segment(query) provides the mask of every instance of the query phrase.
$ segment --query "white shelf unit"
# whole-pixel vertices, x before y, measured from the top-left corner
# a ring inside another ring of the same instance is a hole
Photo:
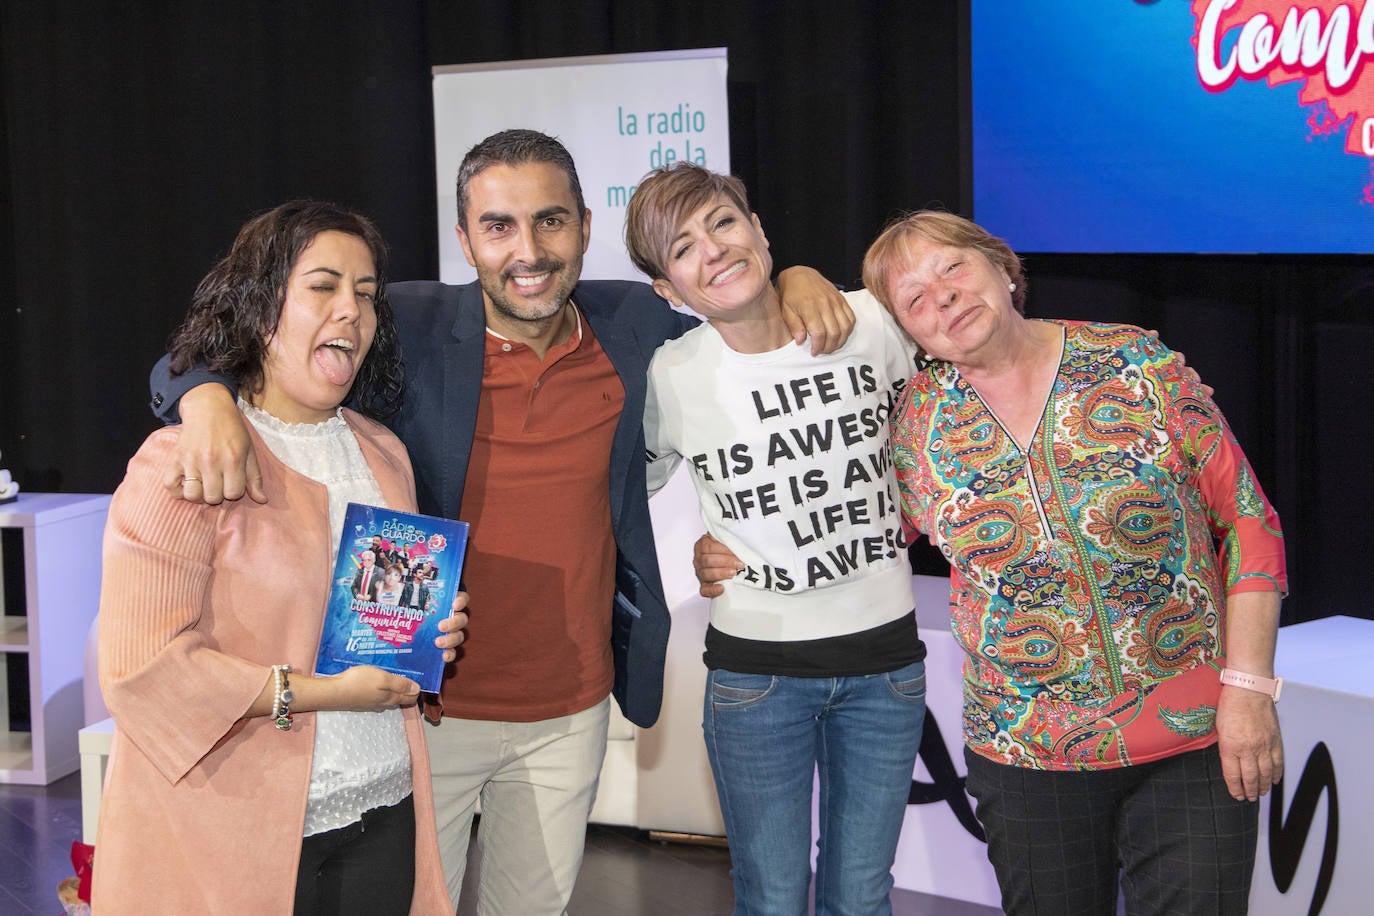
[[[110,495],[21,493],[15,502],[0,504],[0,562],[7,574],[0,577],[0,727],[0,783],[45,785],[79,768],[78,732],[84,723],[83,672],[86,635],[99,607],[102,542]],[[10,719],[12,677],[7,669],[26,660],[28,730]]]

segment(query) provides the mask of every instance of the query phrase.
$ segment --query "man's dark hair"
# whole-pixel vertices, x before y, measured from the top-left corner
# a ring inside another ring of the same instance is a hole
[[[256,217],[241,228],[229,252],[199,283],[184,321],[173,335],[169,346],[171,371],[176,376],[195,365],[232,376],[243,393],[255,393],[261,389],[268,341],[277,329],[291,272],[301,253],[323,232],[338,231],[360,238],[368,248],[376,269],[378,288],[373,302],[378,324],[373,343],[359,370],[350,393],[352,405],[363,414],[377,418],[388,416],[401,407],[403,376],[394,315],[385,294],[386,246],[378,230],[369,219],[331,203],[302,200],[286,203]]]
[[[537,131],[525,129],[509,129],[489,136],[469,150],[459,168],[456,184],[457,209],[459,223],[466,233],[466,210],[468,202],[468,186],[475,176],[489,167],[497,165],[515,166],[533,162],[549,163],[563,170],[568,177],[577,208],[579,222],[586,210],[583,194],[572,157],[564,145],[557,139]]]

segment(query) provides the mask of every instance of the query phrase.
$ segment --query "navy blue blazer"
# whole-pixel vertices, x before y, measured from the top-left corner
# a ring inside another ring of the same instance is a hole
[[[670,618],[662,587],[648,507],[643,420],[648,365],[657,347],[696,325],[697,320],[673,311],[644,283],[628,281],[583,281],[576,285],[572,297],[618,373],[625,390],[624,408],[615,433],[610,460],[610,507],[617,552],[616,591],[610,608],[615,672],[613,693],[627,719],[643,728],[652,725],[659,715]],[[458,519],[477,417],[485,349],[485,308],[479,284],[453,286],[434,281],[389,283],[386,294],[395,312],[406,376],[404,407],[388,423],[408,448],[415,474],[420,512]],[[175,420],[175,400],[200,382],[225,379],[196,370],[170,380],[165,356],[152,373],[153,409],[166,420]]]

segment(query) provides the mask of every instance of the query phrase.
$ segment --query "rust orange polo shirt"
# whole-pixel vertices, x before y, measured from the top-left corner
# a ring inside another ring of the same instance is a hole
[[[609,695],[613,679],[610,634],[616,551],[610,519],[609,468],[612,439],[624,405],[624,385],[587,323],[577,314],[577,325],[566,343],[551,347],[542,362],[528,346],[487,331],[482,389],[460,517],[471,524],[463,577],[470,597],[470,621],[461,657],[441,688],[445,716],[500,721],[536,721],[583,711]]]

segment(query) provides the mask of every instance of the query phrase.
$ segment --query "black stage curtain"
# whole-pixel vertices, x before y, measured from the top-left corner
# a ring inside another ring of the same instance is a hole
[[[705,0],[684,4],[502,0],[383,2],[96,3],[8,0],[0,6],[0,302],[0,462],[30,491],[109,492],[154,420],[146,408],[146,373],[184,310],[193,287],[247,217],[291,197],[331,198],[375,217],[392,246],[394,279],[437,275],[430,67],[440,64],[718,46],[729,47],[732,160],[751,190],[780,264],[808,262],[843,284],[856,283],[863,250],[885,220],[903,210],[935,205],[968,212],[966,10],[958,0],[856,3]],[[1374,341],[1374,265],[1369,258],[1024,255],[1028,263],[1033,314],[1120,320],[1158,329],[1210,381],[1285,523],[1292,581],[1285,622],[1342,613],[1374,618],[1374,603],[1345,569],[1362,543],[1374,543],[1373,484],[1359,469],[1374,443],[1374,413],[1359,405],[1373,374],[1365,357]]]

